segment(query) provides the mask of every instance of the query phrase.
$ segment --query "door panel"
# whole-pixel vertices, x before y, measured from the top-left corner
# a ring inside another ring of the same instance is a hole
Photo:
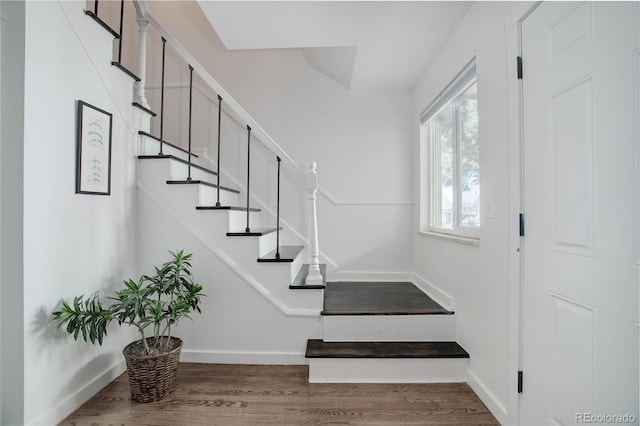
[[[592,2],[576,3],[551,2],[542,4],[522,22],[524,149],[524,207],[526,230],[523,246],[524,259],[523,354],[524,387],[520,402],[520,423],[525,424],[576,424],[581,413],[617,415],[631,414],[638,418],[638,352],[635,322],[638,317],[638,271],[635,256],[636,245],[637,149],[636,133],[638,114],[634,92],[638,79],[634,63],[638,49],[638,6],[631,2]]]

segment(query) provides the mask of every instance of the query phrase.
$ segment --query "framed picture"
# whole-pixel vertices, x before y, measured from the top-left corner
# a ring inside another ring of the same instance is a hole
[[[77,104],[77,142],[76,165],[76,193],[87,194],[110,195],[111,183],[111,147],[112,125],[112,114],[78,99]]]

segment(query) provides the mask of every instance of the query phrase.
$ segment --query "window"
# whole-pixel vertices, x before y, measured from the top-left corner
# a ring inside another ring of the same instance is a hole
[[[480,184],[478,113],[478,103],[475,59],[466,67],[425,110],[421,116],[421,128],[422,146],[425,154],[421,165],[423,190],[421,231],[465,237],[478,238],[480,223]]]

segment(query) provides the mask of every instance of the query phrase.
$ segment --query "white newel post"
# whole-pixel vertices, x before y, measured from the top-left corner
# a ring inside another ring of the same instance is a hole
[[[134,83],[134,97],[133,95],[134,102],[138,103],[144,107],[149,109],[145,93],[146,60],[147,30],[150,22],[143,17],[138,15],[137,19],[138,25],[138,50],[137,71],[137,75],[141,80]]]
[[[306,188],[310,202],[310,242],[309,253],[310,257],[309,266],[309,272],[304,284],[309,285],[322,285],[323,278],[320,272],[318,233],[316,203],[318,184],[318,179],[316,169],[316,162],[310,161],[307,166],[306,181]]]

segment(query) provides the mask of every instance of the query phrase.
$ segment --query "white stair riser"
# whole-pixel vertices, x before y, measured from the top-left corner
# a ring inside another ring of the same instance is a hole
[[[188,164],[175,160],[170,160],[170,180],[186,180],[189,176],[189,169]],[[192,162],[191,173],[191,178],[194,180],[203,180],[212,183],[216,182],[217,175],[210,173],[193,166]]]
[[[238,232],[246,230],[246,211],[229,211],[229,232]],[[260,217],[259,212],[250,212],[249,223],[250,227],[260,227]]]
[[[140,155],[159,155],[160,149],[160,142],[155,139],[151,138],[147,136],[140,135]],[[167,144],[163,144],[163,155],[172,155],[179,158],[186,160],[188,159],[188,155],[184,152]],[[193,157],[191,161],[197,161],[197,158]]]
[[[290,264],[291,278],[291,282],[290,280],[289,285],[297,275],[304,263],[304,260],[309,258],[306,254],[306,250],[303,249],[293,262]]]
[[[328,342],[361,341],[451,341],[455,340],[455,323],[453,315],[349,315],[341,316],[327,315],[323,316],[324,336],[323,340]]]
[[[204,185],[199,185],[199,206],[210,206],[215,205],[218,200],[217,192],[217,188]],[[220,193],[220,201],[221,205],[228,206],[237,206],[239,201],[238,200],[238,193],[227,191],[221,188]],[[214,181],[210,183],[217,183]]]
[[[270,252],[276,249],[277,236],[275,231],[268,234],[258,238],[259,254],[260,257],[264,256]]]
[[[466,371],[468,364],[468,358],[309,358],[309,383],[427,383],[450,382],[466,382]]]

